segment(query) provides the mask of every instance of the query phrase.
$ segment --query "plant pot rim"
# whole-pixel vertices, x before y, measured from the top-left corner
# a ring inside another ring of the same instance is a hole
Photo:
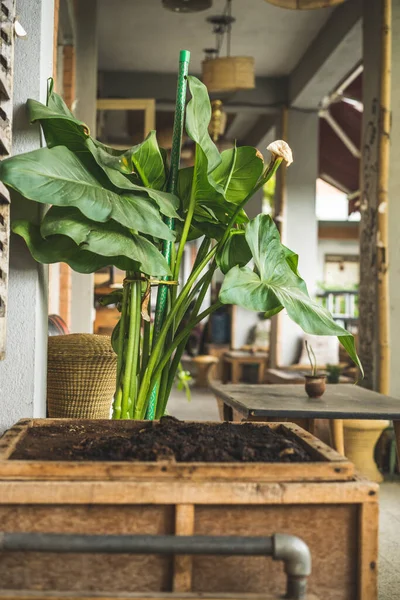
[[[308,380],[317,380],[322,379],[326,380],[327,376],[326,374],[321,374],[319,375],[305,375],[305,379]]]

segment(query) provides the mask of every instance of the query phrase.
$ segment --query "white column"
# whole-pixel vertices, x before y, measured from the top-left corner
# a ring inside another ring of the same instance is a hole
[[[318,113],[308,113],[295,110],[289,110],[288,119],[288,142],[293,151],[294,163],[287,169],[286,180],[286,199],[283,217],[282,236],[283,243],[299,255],[299,271],[302,277],[306,281],[311,297],[315,294],[317,285],[318,257],[318,224],[316,214],[316,182],[318,171]],[[283,310],[280,317],[277,363],[282,366],[292,364],[296,358],[303,334],[302,330],[288,318]]]
[[[88,125],[92,135],[96,136],[97,69],[97,50],[98,46],[97,29],[97,0],[78,0],[75,5],[76,31],[76,107],[75,112],[77,117]],[[94,285],[94,274],[84,275],[72,272],[71,315],[71,332],[93,333],[94,311],[93,307],[94,297],[93,293]]]
[[[1,392],[0,415],[0,433],[22,417],[44,417],[46,413],[47,330],[47,267],[37,264],[32,258],[21,238],[12,234],[10,245],[10,262],[6,358],[0,362],[0,388]],[[54,12],[54,0],[25,0],[16,4],[20,21],[28,33],[27,38],[15,40],[14,79],[13,153],[17,154],[35,149],[40,146],[40,128],[29,125],[25,107],[26,99],[32,98],[45,102],[46,98],[47,79],[52,73]],[[11,211],[12,219],[27,218],[38,221],[42,210],[33,203],[14,196],[12,200]]]

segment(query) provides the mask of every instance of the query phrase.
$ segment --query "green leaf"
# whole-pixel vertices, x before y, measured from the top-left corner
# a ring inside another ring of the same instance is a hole
[[[76,206],[87,218],[103,223],[111,218],[125,226],[162,239],[174,240],[174,235],[163,222],[156,207],[131,194],[119,194],[104,188],[73,153],[63,146],[58,146],[51,149],[44,148],[10,158],[0,162],[0,178],[5,184],[21,193],[25,198],[46,204],[53,204],[59,206]]]
[[[157,142],[155,131],[151,131],[143,142],[133,147],[118,155],[113,156],[108,154],[102,155],[102,161],[104,165],[125,174],[131,174],[135,172],[138,174],[145,187],[160,190],[164,187],[166,180],[166,176],[163,157]]]
[[[336,335],[346,349],[352,359],[362,370],[362,366],[356,353],[353,336],[335,322],[329,312],[310,298],[305,283],[293,270],[293,263],[289,265],[287,249],[281,244],[278,230],[270,217],[260,214],[246,226],[246,238],[254,260],[257,272],[252,271],[247,267],[240,268],[236,266],[227,273],[220,292],[220,300],[224,303],[237,304],[256,311],[265,311],[269,316],[285,308],[290,318],[295,322],[307,333],[318,335]]]
[[[299,276],[298,270],[298,266],[299,256],[294,252],[285,246],[282,245],[285,254],[286,260],[291,269],[295,274]]]
[[[221,162],[221,156],[217,148],[211,138],[208,132],[208,128],[211,118],[211,107],[207,89],[205,85],[195,77],[187,76],[190,92],[192,96],[186,108],[186,130],[190,138],[200,146],[206,156],[208,164],[207,169],[207,173],[212,173]]]
[[[216,183],[220,185],[223,189],[226,200],[238,205],[252,192],[262,173],[264,164],[262,159],[254,147],[244,146],[224,151],[221,155],[222,163],[213,171],[212,176]]]
[[[86,145],[98,164],[106,174],[113,185],[119,189],[142,194],[139,197],[145,200],[146,196],[150,198],[157,204],[160,211],[163,215],[173,218],[179,219],[181,218],[176,211],[179,206],[179,198],[173,194],[158,190],[154,190],[150,188],[146,188],[135,184],[125,175],[120,171],[110,166],[110,154],[102,147],[98,145],[89,137],[86,141]]]
[[[105,257],[97,255],[87,250],[79,248],[69,237],[63,236],[52,236],[46,239],[42,239],[39,226],[31,223],[26,220],[15,220],[12,225],[13,232],[22,237],[25,241],[31,254],[36,261],[45,264],[50,264],[60,262],[66,263],[75,271],[86,274],[94,272],[104,267],[113,265],[123,270],[136,270],[139,265],[122,256],[116,257]]]
[[[251,260],[252,256],[251,252],[245,237],[245,232],[242,230],[232,230],[226,242],[223,247],[222,252],[217,254],[216,259],[218,266],[225,275],[229,270],[235,266],[243,267]]]
[[[43,131],[48,147],[63,145],[74,151],[80,151],[84,146],[85,141],[89,136],[89,129],[86,124],[76,119],[61,97],[53,91],[53,83],[50,79],[47,107],[36,100],[30,99],[26,102],[29,116],[31,122],[39,121],[42,127]]]
[[[67,208],[54,206],[45,214],[40,230],[41,236],[45,238],[57,235],[68,236],[79,246],[97,255],[110,257],[115,256],[124,256],[139,265],[139,270],[149,275],[159,276],[170,275],[170,270],[165,259],[152,243],[137,234],[133,234],[116,222],[111,220],[105,223],[98,223],[90,220],[83,216],[78,209],[71,207]]]

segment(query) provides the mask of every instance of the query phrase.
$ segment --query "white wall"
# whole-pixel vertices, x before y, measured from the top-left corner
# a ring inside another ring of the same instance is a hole
[[[6,357],[4,361],[0,361],[0,433],[19,419],[25,417],[43,417],[46,413],[47,328],[47,268],[37,264],[31,257],[22,239],[12,235],[10,245],[10,257]],[[15,40],[14,81],[14,92],[13,153],[17,154],[35,149],[40,146],[39,127],[29,125],[25,105],[27,98],[33,98],[45,102],[46,97],[47,79],[52,73],[54,12],[54,0],[19,0],[17,4],[17,13],[21,23],[27,31],[27,37]],[[37,206],[13,195],[11,209],[12,219],[24,217],[38,222],[42,212]]]
[[[318,264],[317,271],[318,275],[316,281],[319,283],[324,281],[324,273],[325,255],[333,254],[354,255],[359,256],[359,244],[358,240],[345,240],[323,239],[319,239],[318,244]]]

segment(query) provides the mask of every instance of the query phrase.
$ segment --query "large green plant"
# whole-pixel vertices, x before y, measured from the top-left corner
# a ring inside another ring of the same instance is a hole
[[[117,151],[92,138],[85,124],[77,120],[50,86],[47,107],[30,99],[28,105],[31,122],[40,122],[48,147],[13,157],[0,162],[0,179],[11,189],[17,191],[27,199],[50,206],[39,226],[23,219],[13,222],[13,231],[23,237],[34,258],[41,263],[65,262],[78,272],[90,273],[110,264],[127,271],[123,289],[115,292],[105,302],[116,303],[121,311],[121,317],[112,337],[113,346],[118,355],[117,380],[113,414],[114,418],[145,418],[152,390],[157,390],[156,417],[163,416],[184,347],[193,327],[225,303],[234,304],[273,315],[283,310],[308,333],[337,336],[355,363],[360,366],[352,335],[337,325],[327,311],[310,299],[306,285],[297,272],[298,257],[281,243],[278,231],[270,217],[262,214],[249,221],[244,210],[246,203],[275,173],[289,151],[283,143],[272,145],[272,160],[265,166],[261,154],[253,147],[236,147],[220,153],[208,134],[211,112],[207,89],[197,78],[187,77],[192,98],[186,107],[186,132],[195,144],[195,166],[179,170],[178,195],[165,192],[169,169],[165,151],[159,148],[155,132],[151,132],[144,142],[124,152]],[[168,285],[168,310],[158,336],[152,342],[149,312],[153,287],[161,284]],[[196,238],[202,238],[191,274],[178,291],[177,284],[185,243]],[[201,313],[200,309],[217,266],[226,275],[218,300]],[[164,241],[173,241],[172,262],[168,264],[161,251]],[[175,232],[166,225],[165,218],[174,218]],[[191,306],[189,322],[186,313]],[[180,326],[185,315],[186,326]]]

